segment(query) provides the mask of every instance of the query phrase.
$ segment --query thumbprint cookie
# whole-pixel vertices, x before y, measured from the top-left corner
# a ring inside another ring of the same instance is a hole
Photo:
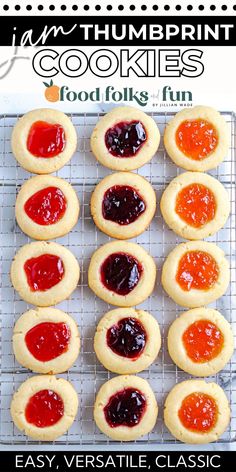
[[[149,225],[154,215],[156,207],[156,198],[154,190],[147,180],[136,174],[128,172],[121,172],[112,174],[104,178],[96,187],[92,195],[91,202],[91,212],[95,223],[99,229],[113,238],[122,239],[126,239],[133,238],[145,231]]]
[[[88,280],[89,286],[94,293],[104,301],[113,305],[128,307],[142,303],[152,292],[154,288],[156,276],[156,265],[152,258],[142,247],[135,243],[119,241],[114,241],[108,243],[96,250],[91,259],[88,274]]]
[[[167,396],[164,409],[164,420],[167,427],[175,438],[183,442],[191,444],[202,444],[217,441],[227,428],[230,420],[230,410],[228,400],[222,388],[215,383],[208,383],[203,380],[187,380],[176,385]]]
[[[163,266],[162,275],[162,283],[164,288],[168,294],[174,301],[180,305],[191,308],[203,306],[212,302],[219,298],[226,292],[230,278],[229,264],[225,257],[223,250],[213,243],[201,241],[190,241],[192,242],[183,243],[177,246],[168,256]]]
[[[227,154],[229,146],[229,131],[224,117],[217,111],[211,107],[201,106],[197,106],[191,109],[184,109],[177,113],[173,119],[167,125],[164,134],[164,142],[167,152],[176,165],[188,170],[195,171],[206,171],[215,168],[223,161]]]
[[[108,312],[101,320],[98,324],[94,340],[94,349],[99,361],[103,364],[106,369],[119,374],[130,374],[139,372],[149,367],[156,358],[161,346],[161,339],[159,326],[154,317],[147,312],[142,310],[136,310],[132,308],[120,308]]]
[[[116,107],[99,120],[91,136],[91,149],[97,160],[103,165],[114,170],[125,171],[137,169],[147,163],[154,155],[158,148],[160,140],[160,133],[155,121],[141,110],[131,107]]]
[[[164,219],[168,226],[176,233],[185,239],[196,240],[205,238],[216,233],[219,229],[223,227],[229,215],[230,209],[230,204],[228,194],[224,187],[219,181],[207,174],[196,172],[186,172],[173,179],[164,192],[161,199],[161,211]]]
[[[158,412],[158,408],[155,396],[148,382],[140,377],[131,375],[116,376],[101,386],[97,395],[94,408],[94,418],[97,425],[100,430],[112,439],[122,441],[131,441],[149,433],[155,426]]]
[[[11,266],[11,279],[13,286],[23,300],[37,306],[46,306],[54,305],[68,298],[76,288],[79,280],[80,270],[79,265],[74,255],[66,248],[59,244],[52,242],[33,242],[22,247],[15,256]]]
[[[45,441],[52,441],[66,433],[73,423],[78,409],[78,396],[73,386],[66,380],[62,378],[57,378],[52,375],[41,375],[31,377],[21,384],[19,388],[14,394],[11,405],[11,415],[14,423],[18,429],[24,432],[24,434],[34,439]]]
[[[215,374],[223,369],[233,354],[234,346],[233,334],[229,323],[219,312],[213,309],[201,307],[190,310],[181,314],[172,324],[168,333],[168,351],[175,364],[186,372],[195,376],[203,377]]]
[[[76,194],[72,186],[63,179],[48,175],[43,175],[34,177],[25,182],[19,192],[16,200],[15,213],[17,222],[23,232],[32,238],[40,240],[46,240],[60,237],[68,233],[76,225],[79,215],[79,202]]]
[[[27,113],[18,120],[13,130],[11,142],[13,154],[21,166],[27,171],[38,174],[46,174],[54,172],[58,170],[62,167],[70,160],[76,149],[77,143],[77,136],[76,131],[69,117],[62,112],[52,109],[43,108],[34,110]]]
[[[80,348],[80,338],[78,329],[75,320],[61,310],[50,307],[48,308],[38,308],[32,309],[23,314],[16,322],[13,333],[13,350],[17,361],[23,366],[35,372],[46,374],[52,374],[64,372],[72,366],[78,357]]]

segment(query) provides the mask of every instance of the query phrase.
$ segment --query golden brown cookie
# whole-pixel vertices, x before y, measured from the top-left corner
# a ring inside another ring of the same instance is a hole
[[[103,364],[106,369],[119,374],[129,374],[136,373],[148,368],[157,356],[161,346],[161,339],[159,326],[154,317],[147,312],[142,310],[136,310],[132,308],[120,308],[108,312],[100,321],[97,327],[94,340],[94,349],[99,361]]]
[[[78,410],[78,397],[74,388],[71,383],[62,378],[57,378],[51,375],[38,375],[30,378],[23,382],[13,397],[11,405],[11,414],[13,421],[18,428],[31,438],[43,441],[52,441],[65,433],[72,425]]]
[[[162,273],[162,284],[165,290],[172,299],[180,305],[192,308],[203,306],[219,298],[226,292],[230,278],[229,264],[225,257],[223,250],[213,243],[201,241],[193,241],[180,244],[171,251],[164,263]]]
[[[156,205],[156,198],[154,190],[147,180],[136,174],[128,172],[119,172],[107,176],[96,186],[91,198],[91,212],[95,223],[99,229],[113,238],[122,239],[130,239],[135,237],[142,233],[149,225],[155,213]]]
[[[176,233],[185,239],[196,240],[202,239],[214,234],[223,227],[229,215],[230,209],[230,204],[228,194],[222,184],[216,179],[207,174],[198,172],[186,172],[174,178],[165,190],[162,196],[160,205],[162,214],[167,225]]]
[[[37,174],[46,174],[54,172],[61,168],[70,160],[76,149],[77,143],[77,136],[76,131],[69,117],[60,111],[52,109],[43,108],[31,111],[22,116],[17,122],[13,130],[11,142],[13,154],[21,166],[28,171]]]
[[[200,307],[190,310],[183,313],[174,321],[170,327],[168,334],[168,350],[171,357],[178,367],[195,376],[203,377],[216,374],[227,364],[233,354],[234,348],[234,340],[232,331],[229,323],[219,312],[211,308]]]
[[[50,242],[33,242],[22,247],[15,256],[11,266],[11,280],[14,288],[25,301],[37,306],[47,306],[54,305],[64,300],[70,296],[77,286],[79,279],[80,272],[79,265],[74,255],[66,248],[58,243]]]
[[[117,376],[102,385],[97,395],[94,407],[94,419],[99,429],[110,438],[121,441],[131,441],[149,433],[155,427],[158,412],[158,408],[155,396],[148,382],[140,377],[131,375],[123,376]]]
[[[215,168],[223,161],[227,154],[229,146],[229,131],[224,117],[217,111],[211,107],[203,106],[196,106],[196,107],[182,110],[176,114],[174,118],[167,124],[164,134],[164,141],[165,147],[169,155],[176,165],[188,170],[195,171],[204,171]]]
[[[165,402],[164,417],[165,424],[173,436],[183,442],[191,444],[202,444],[217,441],[226,429],[230,420],[230,410],[227,398],[222,388],[215,383],[208,383],[203,380],[194,380],[185,381],[178,384],[174,387],[168,395]]]
[[[79,214],[79,200],[72,186],[63,179],[48,175],[44,175],[34,177],[25,182],[21,188],[17,196],[15,209],[16,219],[18,224],[24,233],[37,240],[45,240],[58,238],[66,234],[76,225]]]
[[[158,148],[160,140],[160,133],[155,121],[141,110],[131,107],[124,106],[122,107],[116,107],[99,120],[92,133],[91,138],[91,149],[97,160],[103,165],[114,170],[124,171],[137,169],[147,163],[154,155]]]
[[[99,229],[113,238],[122,239],[130,239],[135,237],[142,233],[149,225],[155,213],[156,205],[156,198],[154,190],[147,180],[136,174],[128,172],[119,172],[106,176],[96,187],[91,198],[91,212],[95,223]]]
[[[154,261],[150,255],[139,245],[131,242],[113,241],[102,246],[96,250],[91,259],[88,274],[88,280],[89,286],[94,293],[103,300],[113,305],[129,307],[136,305],[144,301],[152,292],[154,288],[156,277],[156,266]]]
[[[46,374],[53,374],[65,372],[73,365],[79,355],[80,345],[80,338],[78,328],[73,318],[61,310],[50,307],[48,308],[40,308],[32,309],[24,313],[17,321],[14,327],[13,336],[13,350],[17,361],[23,366],[35,372]]]

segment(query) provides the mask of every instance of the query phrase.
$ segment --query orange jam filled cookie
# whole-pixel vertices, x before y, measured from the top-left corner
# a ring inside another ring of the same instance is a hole
[[[206,174],[197,172],[186,172],[173,179],[164,192],[161,199],[161,211],[164,218],[169,227],[183,238],[188,239],[196,240],[204,238],[217,232],[225,223],[229,215],[230,205],[228,194],[222,184],[216,179]]]
[[[226,122],[223,117],[219,112],[212,108],[204,106],[197,106],[191,109],[185,109],[178,112],[175,116],[167,125],[164,135],[164,143],[167,151],[172,160],[179,166],[188,170],[199,171],[205,171],[217,167],[223,160],[227,154],[229,146],[229,135]]]
[[[196,376],[205,376],[212,375],[223,369],[233,354],[234,346],[233,334],[229,323],[219,312],[213,309],[201,307],[193,309],[181,314],[172,324],[168,333],[168,350],[170,355],[173,360],[180,368],[189,373]]]
[[[193,444],[200,444],[207,443],[218,440],[227,428],[230,418],[230,411],[227,398],[223,390],[215,383],[208,383],[203,380],[190,380],[179,383],[175,386],[168,395],[166,399],[164,413],[164,420],[167,427],[170,431],[172,435],[182,442]]]
[[[168,256],[163,266],[162,275],[162,283],[164,288],[171,298],[177,303],[183,306],[190,307],[199,307],[212,302],[222,296],[227,289],[229,282],[230,275],[228,263],[224,256],[224,252],[219,247],[212,243],[200,241],[191,241],[193,242],[183,243],[177,246]]]

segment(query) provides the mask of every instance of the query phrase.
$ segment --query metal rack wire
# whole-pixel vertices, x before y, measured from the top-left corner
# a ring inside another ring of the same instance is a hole
[[[69,164],[56,174],[72,183],[79,197],[81,205],[81,212],[78,224],[69,234],[56,240],[71,249],[79,261],[81,269],[81,277],[79,286],[70,299],[57,306],[72,315],[79,325],[82,343],[80,356],[70,371],[62,376],[70,380],[77,390],[80,401],[79,413],[70,431],[55,443],[66,445],[93,444],[115,444],[97,429],[93,420],[93,406],[96,393],[101,385],[113,375],[105,370],[99,363],[93,351],[93,338],[97,323],[101,317],[111,307],[92,294],[87,285],[87,270],[90,258],[95,249],[110,239],[96,228],[90,216],[89,203],[91,193],[96,183],[111,172],[97,163],[90,150],[89,139],[92,130],[99,118],[99,114],[72,114],[71,118],[77,130],[79,139],[77,151]],[[21,232],[15,221],[14,210],[16,196],[21,184],[31,176],[16,163],[11,151],[10,140],[12,129],[19,115],[1,115],[0,120],[0,167],[1,171],[0,190],[0,224],[1,258],[1,305],[2,309],[1,322],[1,426],[0,440],[4,444],[40,444],[27,438],[13,425],[9,410],[11,398],[17,387],[29,376],[34,375],[16,363],[12,350],[11,341],[13,327],[16,319],[30,307],[13,291],[9,277],[9,272],[12,259],[20,247],[31,240]],[[157,423],[154,429],[148,436],[136,441],[139,444],[168,444],[176,442],[163,425],[163,406],[166,395],[175,384],[190,377],[175,366],[169,357],[166,346],[166,336],[169,325],[183,310],[167,297],[160,284],[160,276],[162,264],[166,256],[181,240],[165,225],[158,208],[155,217],[148,230],[134,240],[147,249],[157,262],[158,274],[157,285],[152,295],[142,306],[156,317],[160,325],[162,336],[162,348],[157,360],[145,371],[140,375],[149,381],[156,395],[159,406],[159,414]],[[231,202],[231,216],[223,229],[209,239],[223,248],[231,264],[231,284],[226,294],[212,306],[218,308],[230,322],[236,332],[236,298],[235,237],[235,150],[236,118],[232,112],[223,112],[231,134],[231,144],[228,156],[222,164],[211,174],[220,180],[228,190]],[[166,156],[162,140],[159,150],[153,160],[138,171],[150,181],[157,193],[157,200],[159,204],[161,194],[166,185],[181,171]],[[230,427],[219,441],[228,442],[236,441],[236,356],[218,375],[208,379],[217,382],[224,388],[231,404],[232,416]],[[162,135],[165,125],[173,115],[172,113],[152,113],[159,127]]]

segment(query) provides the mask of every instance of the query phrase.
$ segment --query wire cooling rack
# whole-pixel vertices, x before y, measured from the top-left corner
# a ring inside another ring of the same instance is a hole
[[[71,381],[79,395],[80,405],[77,418],[67,434],[57,440],[56,444],[71,445],[115,444],[97,429],[93,419],[93,406],[96,393],[101,385],[114,375],[104,369],[98,361],[93,350],[93,338],[98,321],[111,307],[96,297],[89,289],[87,283],[87,269],[92,253],[101,245],[108,242],[110,238],[99,231],[95,226],[90,215],[89,204],[91,193],[96,183],[112,171],[98,164],[90,150],[89,139],[93,128],[99,118],[99,114],[72,114],[71,118],[78,132],[78,150],[68,164],[56,174],[72,183],[80,199],[81,212],[78,224],[69,234],[56,241],[71,249],[79,261],[81,269],[80,283],[70,299],[57,306],[74,317],[80,329],[82,343],[80,356],[74,366],[65,374],[61,376]],[[3,444],[40,444],[23,435],[13,424],[10,414],[10,404],[13,393],[24,380],[33,374],[17,364],[13,354],[11,342],[13,327],[19,316],[30,307],[18,295],[13,289],[9,277],[10,266],[14,255],[22,245],[31,241],[15,223],[14,206],[19,187],[31,176],[16,163],[11,151],[10,140],[12,129],[18,118],[17,115],[1,115],[0,120],[0,209],[1,267],[2,284],[1,289],[1,412],[1,428],[0,439]],[[157,423],[153,431],[147,436],[135,441],[139,444],[168,444],[176,442],[163,425],[163,405],[167,394],[175,384],[191,377],[180,370],[172,363],[166,348],[166,336],[169,325],[183,310],[166,295],[160,284],[161,267],[166,256],[181,240],[164,223],[158,206],[156,215],[147,231],[133,240],[145,247],[155,259],[158,270],[157,285],[152,295],[141,307],[151,312],[159,322],[162,336],[162,347],[156,362],[140,375],[149,381],[156,395],[159,406],[159,413]],[[235,141],[236,119],[233,113],[223,112],[231,133],[231,144],[227,159],[215,170],[211,174],[220,180],[228,190],[231,202],[231,215],[224,228],[208,240],[215,242],[224,249],[231,266],[231,283],[227,293],[212,306],[218,308],[231,323],[235,331],[236,320],[235,223]],[[138,171],[151,182],[157,194],[158,205],[163,191],[167,184],[182,171],[171,162],[165,152],[162,139],[158,152],[148,164]],[[230,401],[232,416],[230,425],[220,441],[227,442],[236,441],[236,355],[219,375],[209,378],[223,387]],[[153,117],[158,125],[162,136],[166,124],[174,114],[171,113],[154,113]]]

